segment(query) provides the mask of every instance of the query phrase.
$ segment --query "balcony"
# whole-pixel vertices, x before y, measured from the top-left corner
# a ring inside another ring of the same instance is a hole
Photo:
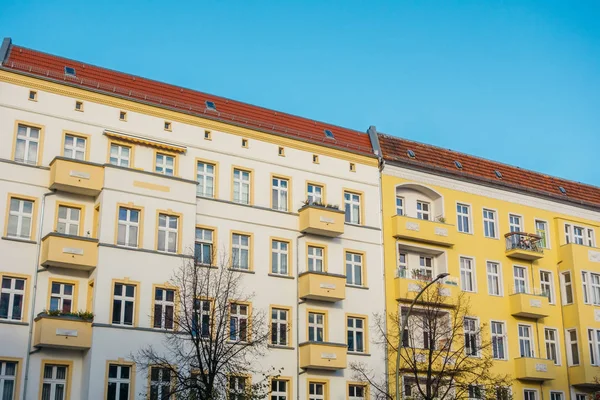
[[[49,188],[55,190],[71,193],[89,196],[96,196],[101,192],[104,182],[104,169],[101,165],[60,157],[56,157],[50,164],[50,179]]]
[[[548,316],[549,301],[547,296],[541,294],[519,293],[515,293],[509,296],[511,316],[527,318],[538,319]]]
[[[584,365],[574,366],[568,367],[569,380],[572,385],[580,389],[598,389],[598,373],[597,371],[598,367],[591,365],[588,363]]]
[[[437,221],[431,221],[414,218],[402,215],[396,215],[392,217],[392,235],[396,238],[400,238],[430,244],[448,247],[453,246],[456,242],[457,233],[452,225]]]
[[[92,341],[92,321],[83,319],[73,316],[50,316],[46,314],[40,314],[35,320],[35,329],[33,346],[38,347],[57,348],[62,349],[81,350],[90,349]]]
[[[310,271],[308,272],[304,272],[299,275],[299,298],[304,299],[332,302],[336,302],[345,299],[345,289],[346,277],[343,275],[333,274],[322,272]]]
[[[518,358],[515,358],[515,373],[516,379],[530,381],[543,381],[556,379],[557,369],[552,360],[533,358],[522,357]]]
[[[577,272],[584,270],[596,270],[600,269],[600,248],[571,243],[559,247],[559,258],[561,269],[572,269]]]
[[[544,256],[543,249],[540,244],[542,238],[538,235],[520,232],[511,232],[506,234],[505,233],[506,255],[508,257],[529,261],[533,261],[541,258]]]
[[[306,205],[299,210],[299,230],[304,233],[312,234],[330,237],[337,237],[344,233],[345,213],[339,209],[317,205]]]
[[[446,350],[448,349],[439,350],[443,347],[440,342],[440,346],[435,349],[431,349],[407,347],[406,346],[401,348],[401,352],[400,369],[403,371],[414,371],[414,370],[426,372],[430,366],[433,372],[441,371],[445,369],[448,370],[449,366],[454,364],[454,359],[447,356],[452,355],[452,350]],[[430,365],[429,360],[430,352],[432,356],[431,365]]]
[[[431,281],[431,277],[414,271],[411,273],[406,270],[397,270],[397,276],[394,281],[395,297],[397,301],[412,302],[417,294],[425,285]],[[442,307],[455,307],[460,290],[457,280],[452,277],[445,277],[439,284],[435,284],[430,288],[419,298],[419,302],[424,303],[435,303]],[[439,297],[432,291],[439,290]]]
[[[347,345],[345,344],[324,342],[305,342],[299,344],[300,360],[300,368],[309,369],[315,369],[334,370],[345,369],[347,365]]]
[[[98,240],[85,237],[67,235],[56,233],[48,233],[42,240],[41,265],[48,266],[89,271],[96,267],[98,258]]]

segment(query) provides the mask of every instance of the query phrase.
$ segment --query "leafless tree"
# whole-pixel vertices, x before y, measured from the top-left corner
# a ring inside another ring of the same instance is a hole
[[[493,373],[494,351],[500,351],[501,342],[488,340],[487,325],[478,324],[471,313],[467,296],[462,292],[454,298],[448,296],[448,289],[440,283],[431,286],[424,292],[408,318],[407,328],[402,334],[402,345],[400,351],[400,390],[403,399],[435,400],[480,398],[487,400],[512,399],[508,388],[511,384],[510,376]],[[393,367],[396,363],[402,320],[407,317],[408,305],[403,304],[399,309],[386,315],[375,315],[374,323],[379,345],[384,346],[388,353],[390,369],[387,376],[377,376],[362,363],[354,363],[350,366],[356,380],[370,382],[374,398],[395,400],[395,371]],[[412,298],[428,282],[420,282],[418,286],[411,289]]]
[[[175,302],[175,310],[158,315],[156,309],[153,321],[161,317],[164,329],[163,346],[159,349],[154,346],[146,346],[132,355],[137,367],[150,373],[153,381],[162,383],[150,385],[150,399],[170,399],[175,396],[178,400],[219,400],[224,399],[245,400],[262,399],[268,395],[271,379],[280,373],[273,366],[263,371],[259,361],[265,354],[268,342],[269,330],[264,312],[251,307],[252,294],[246,294],[243,285],[243,273],[232,268],[231,260],[223,258],[215,265],[203,264],[193,260],[184,261],[171,280]],[[250,376],[261,376],[260,380],[251,383]]]

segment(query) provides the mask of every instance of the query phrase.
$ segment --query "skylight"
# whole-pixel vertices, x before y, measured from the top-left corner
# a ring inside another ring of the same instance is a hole
[[[414,158],[416,157],[415,153],[411,150],[407,150],[407,154],[410,158]]]
[[[209,100],[205,101],[206,108],[212,110],[216,111],[216,104],[212,101],[207,101]]]
[[[567,194],[567,193],[564,187],[560,186],[558,188],[562,194]]]
[[[494,172],[497,178],[502,179],[502,176],[501,172],[500,172],[497,170],[494,171]]]
[[[458,161],[455,160],[454,162],[455,166],[459,169],[462,169],[463,168],[462,164]]]
[[[334,139],[335,139],[333,132],[331,130],[325,129],[324,132],[327,138]]]
[[[76,71],[73,67],[69,67],[65,66],[64,71],[65,75],[76,76]]]

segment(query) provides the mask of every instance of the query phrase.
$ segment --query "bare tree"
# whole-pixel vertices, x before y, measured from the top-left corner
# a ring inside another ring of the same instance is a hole
[[[448,296],[447,289],[440,282],[428,288],[422,295],[407,321],[407,330],[400,332],[403,320],[406,316],[409,307],[403,305],[387,315],[375,315],[374,321],[379,343],[387,349],[389,360],[389,365],[393,367],[396,363],[400,335],[402,334],[402,344],[400,350],[400,386],[403,399],[441,400],[448,399],[510,399],[510,376],[493,373],[493,351],[498,351],[502,343],[487,340],[486,324],[479,325],[470,313],[469,300],[463,292],[454,298]],[[395,370],[390,369],[387,376],[376,376],[362,363],[353,363],[350,367],[356,379],[370,383],[375,398],[393,400],[395,396]],[[420,282],[420,288],[413,288],[412,296],[428,282]]]
[[[277,376],[279,372],[272,368],[261,371],[260,360],[265,354],[268,342],[269,330],[264,312],[251,308],[252,294],[246,294],[242,284],[242,273],[233,269],[230,260],[222,259],[216,266],[203,264],[193,260],[184,261],[170,281],[176,301],[174,312],[160,314],[156,309],[153,321],[157,327],[156,318],[162,318],[164,331],[163,346],[160,350],[148,345],[132,355],[137,367],[151,374],[151,380],[158,383],[150,385],[150,399],[170,399],[173,395],[179,400],[261,399],[267,397],[270,387],[270,379]],[[262,376],[258,382],[252,382],[248,377]]]

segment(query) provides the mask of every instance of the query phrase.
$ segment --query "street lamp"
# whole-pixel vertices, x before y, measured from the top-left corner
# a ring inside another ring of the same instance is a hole
[[[395,369],[396,369],[395,374],[396,379],[395,383],[396,395],[395,400],[401,400],[400,394],[399,371],[401,350],[403,346],[403,332],[405,331],[408,319],[416,302],[421,295],[432,285],[439,280],[444,278],[450,275],[449,273],[440,273],[439,275],[419,291],[413,300],[409,308],[405,318],[403,318],[398,342]],[[400,309],[400,316],[402,319],[402,313]]]

